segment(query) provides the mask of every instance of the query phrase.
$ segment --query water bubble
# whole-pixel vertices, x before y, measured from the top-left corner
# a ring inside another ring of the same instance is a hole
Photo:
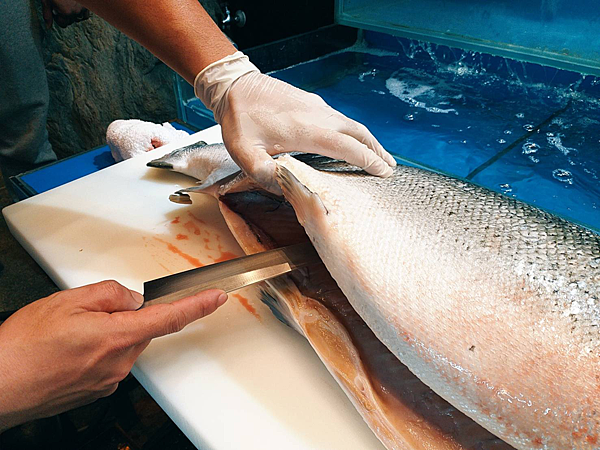
[[[500,187],[503,193],[508,193],[512,192],[512,188],[511,188],[510,184],[506,183],[505,184],[501,184]]]
[[[431,126],[435,128],[439,128],[441,126],[437,124],[432,124]]]
[[[456,65],[448,67],[448,71],[452,72],[457,75],[460,76],[468,75],[470,71],[469,67],[464,64],[464,63],[459,61]]]
[[[516,117],[521,119],[524,118],[524,113],[519,113],[515,114]]]
[[[511,135],[512,133],[512,131],[510,130],[504,130],[504,134],[507,135]]]
[[[533,142],[529,141],[528,141],[522,145],[522,153],[526,155],[529,155],[535,153],[540,149],[539,145]]]
[[[408,121],[413,121],[414,119],[414,115],[412,114],[408,114],[404,116],[404,119]]]
[[[561,117],[557,117],[552,120],[551,124],[556,125],[562,129],[569,129],[572,125],[573,124],[567,123],[565,123],[564,119],[560,118]]]
[[[535,130],[535,126],[532,124],[525,124],[524,126],[523,124],[523,129],[527,130],[526,131],[530,132]]]
[[[506,142],[507,141],[501,138],[496,140],[498,141],[497,142],[500,144],[505,144]]]
[[[374,77],[376,76],[377,70],[375,68],[371,70],[360,74],[359,74],[358,78],[360,82],[364,82],[365,77],[369,76]]]
[[[573,181],[572,174],[570,171],[563,169],[555,169],[552,173],[553,177],[557,180],[564,183],[571,185],[573,184]]]
[[[560,133],[555,134],[557,135],[547,136],[547,142],[551,145],[555,147],[565,156],[571,153],[577,154],[578,150],[574,148],[566,147],[562,142],[562,138],[564,135]]]
[[[528,158],[534,163],[538,163],[540,160],[531,155],[529,155]]]
[[[598,178],[597,174],[596,176],[596,172],[594,169],[590,169],[586,167],[583,168],[583,169],[585,173],[589,174],[593,179],[597,180]]]

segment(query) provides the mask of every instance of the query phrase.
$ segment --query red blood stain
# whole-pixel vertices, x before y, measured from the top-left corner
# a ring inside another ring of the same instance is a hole
[[[188,232],[193,233],[196,235],[200,235],[201,234],[201,230],[191,221],[189,221],[184,224],[184,227]]]
[[[176,239],[179,240],[185,240],[189,239],[187,235],[183,234],[177,234]]]
[[[587,435],[586,437],[586,441],[591,444],[595,444],[594,445],[598,443],[598,439],[597,435]]]
[[[250,304],[248,299],[239,294],[232,294],[231,296],[235,297],[245,309],[258,319],[261,322],[261,318],[259,314],[257,313],[255,308]]]
[[[216,263],[225,261],[229,261],[230,259],[237,258],[237,256],[235,253],[227,252],[221,252],[221,256],[220,256],[217,258],[215,260]]]
[[[200,223],[205,225],[207,223],[193,214],[194,213],[188,212],[188,213],[188,214],[191,218]]]
[[[198,260],[198,259],[182,251],[174,245],[161,239],[155,236],[154,239],[166,245],[169,251],[185,259],[189,262],[196,267],[201,267],[205,265]]]
[[[180,221],[180,217],[178,216],[173,220],[170,222],[173,224],[178,224]]]

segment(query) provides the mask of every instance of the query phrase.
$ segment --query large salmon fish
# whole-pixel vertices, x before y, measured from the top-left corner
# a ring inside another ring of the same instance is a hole
[[[307,155],[279,157],[276,176],[286,198],[279,198],[261,190],[242,174],[232,175],[208,187],[184,189],[178,199],[195,191],[215,196],[231,231],[247,254],[310,239],[325,264],[320,270],[305,271],[266,282],[265,297],[279,316],[305,336],[380,440],[390,449],[502,449],[600,449],[600,237],[593,232],[518,201],[465,182],[412,167],[398,166],[391,177],[380,180],[342,162]],[[206,154],[225,151],[222,146],[206,146]]]

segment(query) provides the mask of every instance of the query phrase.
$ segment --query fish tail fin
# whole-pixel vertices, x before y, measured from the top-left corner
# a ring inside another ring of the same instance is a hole
[[[149,167],[150,167],[173,170],[173,165],[171,162],[167,161],[162,158],[154,160],[153,160],[145,164]]]
[[[328,211],[318,194],[314,193],[298,180],[294,174],[289,169],[278,163],[276,170],[276,174],[277,180],[284,194],[284,196],[292,205],[296,213],[298,219],[301,225],[305,224],[306,218],[322,215],[327,215]]]
[[[178,148],[165,155],[160,158],[151,161],[146,164],[149,167],[172,170],[176,170],[173,163],[179,159],[185,158],[185,155],[190,153],[194,151],[199,148],[207,147],[209,145],[204,141],[200,141],[193,144]]]

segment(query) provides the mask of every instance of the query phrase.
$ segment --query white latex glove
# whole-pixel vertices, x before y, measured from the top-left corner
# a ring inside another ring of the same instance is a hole
[[[386,151],[365,126],[347,117],[330,107],[318,95],[306,92],[281,81],[261,73],[242,52],[238,52],[210,65],[197,75],[194,85],[196,95],[214,114],[216,120],[222,127],[223,140],[234,161],[252,178],[266,188],[274,192],[281,192],[274,178],[275,163],[271,156],[282,153],[296,151],[319,154],[341,160],[360,167],[371,174],[384,177],[390,176],[396,163],[392,156]]]
[[[182,130],[177,130],[170,123],[157,124],[134,119],[128,120],[117,120],[112,122],[107,129],[106,136],[106,140],[112,155],[116,162],[124,160],[146,152],[188,136],[188,133]]]

